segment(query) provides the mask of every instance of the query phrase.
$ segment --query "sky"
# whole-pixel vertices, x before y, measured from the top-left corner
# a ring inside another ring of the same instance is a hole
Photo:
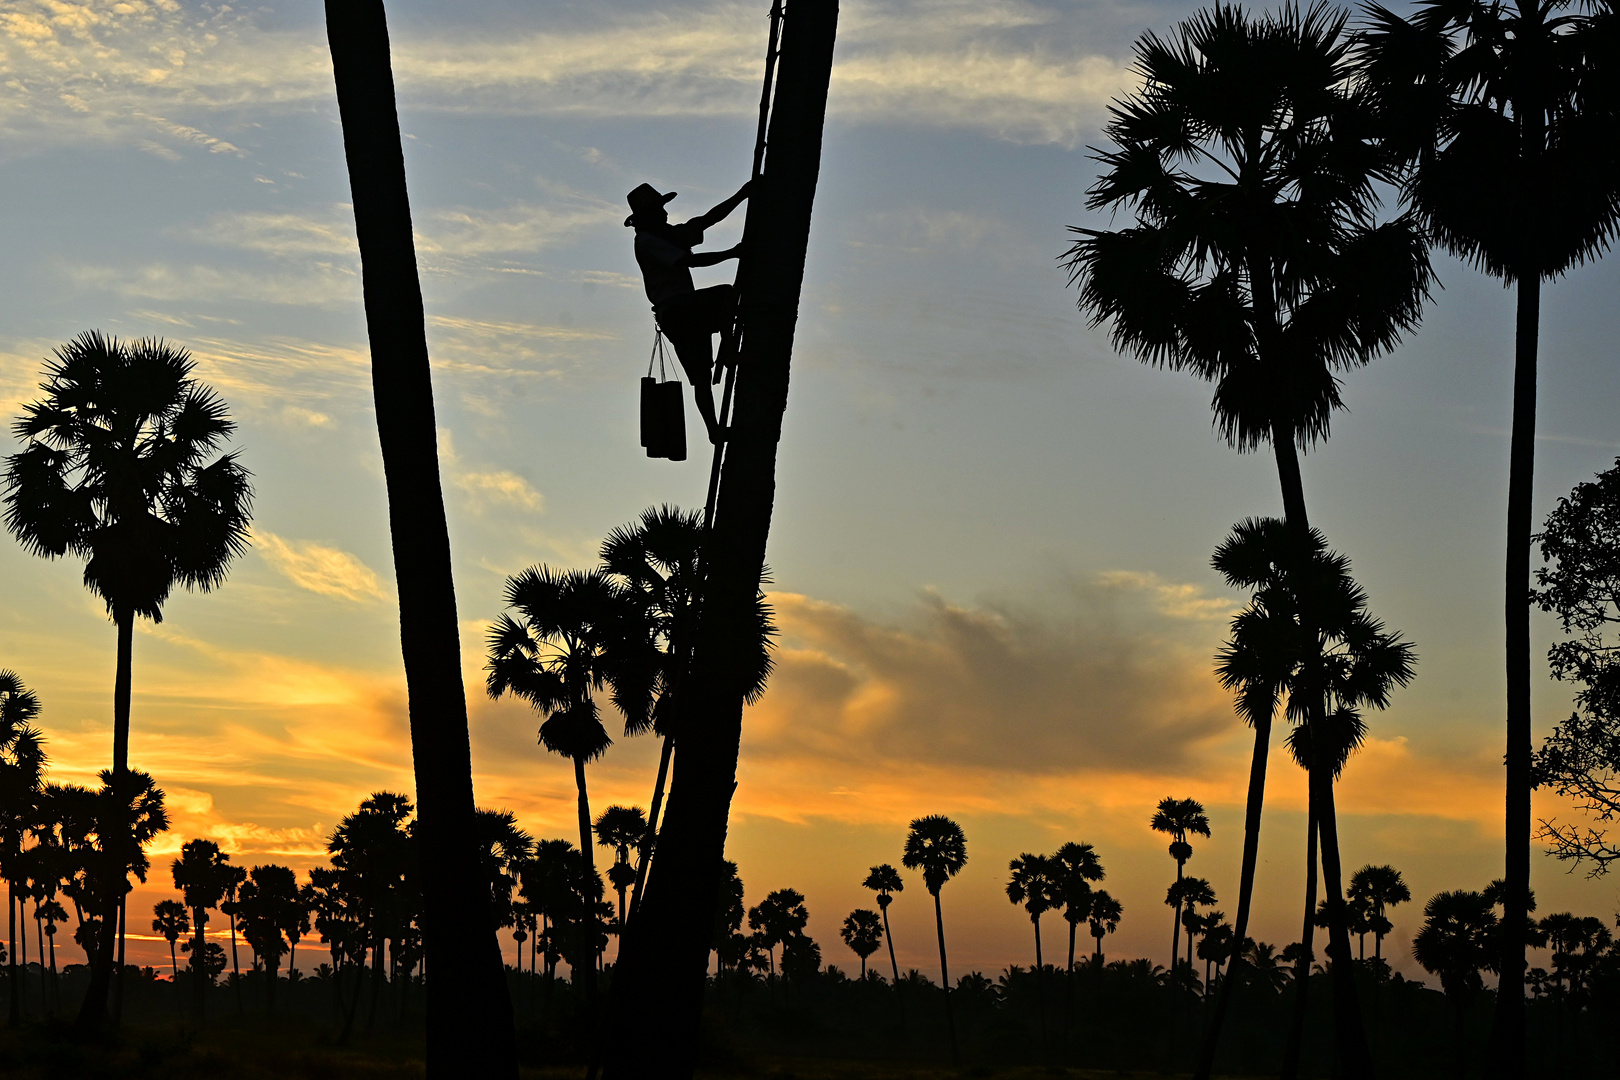
[[[1212,659],[1241,600],[1211,571],[1209,556],[1236,520],[1282,511],[1271,459],[1232,452],[1210,427],[1208,386],[1124,358],[1077,310],[1060,261],[1073,226],[1108,222],[1083,208],[1108,101],[1131,90],[1130,43],[1191,13],[1191,4],[1062,0],[851,0],[843,6],[768,557],[781,640],[771,687],[747,715],[730,842],[752,905],[776,887],[802,891],[827,962],[855,965],[836,932],[871,864],[898,861],[908,821],[943,812],[966,828],[970,862],[943,895],[954,972],[1033,962],[1029,920],[1003,896],[1008,859],[1077,839],[1096,845],[1126,916],[1107,953],[1166,961],[1174,864],[1146,822],[1163,796],[1201,799],[1214,826],[1189,863],[1233,913],[1250,737],[1212,676]],[[135,637],[132,759],[166,790],[173,821],[131,906],[131,931],[169,890],[168,859],[192,836],[215,839],[241,864],[317,865],[330,830],[372,790],[412,790],[394,587],[351,210],[320,5],[3,0],[0,35],[0,413],[32,399],[51,349],[87,328],[183,344],[240,423],[234,444],[255,479],[253,546],[213,594],[177,594]],[[483,641],[507,576],[533,564],[589,567],[605,533],[658,503],[701,506],[708,461],[649,461],[637,444],[637,390],[654,334],[623,220],[625,193],[643,180],[675,192],[674,219],[702,213],[748,178],[767,24],[767,3],[415,3],[388,5],[434,377],[480,806],[512,810],[535,837],[576,837],[572,767],[536,745],[536,714],[483,694]],[[1303,460],[1312,520],[1351,561],[1377,615],[1417,645],[1418,678],[1380,715],[1338,789],[1344,864],[1393,863],[1413,889],[1385,952],[1406,973],[1423,900],[1441,889],[1479,888],[1501,873],[1501,570],[1511,395],[1512,295],[1466,266],[1445,258],[1420,331],[1346,382],[1331,437]],[[114,631],[74,564],[33,558],[0,537],[0,660],[40,694],[55,780],[89,782],[109,760]],[[1616,459],[1616,265],[1580,267],[1544,291],[1535,514]],[[1304,777],[1277,751],[1270,774],[1253,933],[1279,945],[1297,938],[1303,882]],[[621,739],[589,772],[592,808],[649,802],[658,748],[647,738]],[[1536,855],[1532,873],[1542,910],[1612,916],[1617,889]],[[932,917],[919,878],[890,909],[901,966],[935,971]],[[1568,714],[1569,696],[1541,661],[1558,628],[1536,616],[1535,718],[1541,733]],[[130,946],[142,963],[168,959],[149,933]],[[735,242],[743,212],[708,234],[714,248]],[[1537,814],[1575,821],[1571,808],[1538,794]],[[725,265],[697,272],[700,286],[729,279]]]

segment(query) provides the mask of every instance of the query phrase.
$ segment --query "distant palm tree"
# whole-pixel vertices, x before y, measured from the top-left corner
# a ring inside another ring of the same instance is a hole
[[[302,906],[295,873],[288,867],[271,864],[253,867],[248,878],[239,891],[238,902],[246,938],[263,967],[266,978],[266,1011],[273,1014],[276,988],[281,960],[289,951],[285,935],[289,925],[301,915],[307,920],[307,909]]]
[[[232,967],[231,982],[238,1005],[239,1014],[245,1014],[239,963],[238,938],[237,900],[240,888],[245,883],[248,873],[247,868],[226,865],[219,868],[223,884],[222,898],[218,906],[220,911],[227,915],[231,944],[231,959]],[[203,956],[206,961],[206,949]]]
[[[171,955],[171,978],[175,991],[177,1009],[179,1004],[178,965],[176,951],[176,944],[179,938],[191,929],[186,906],[178,900],[164,899],[154,905],[152,927],[153,932],[162,936],[169,944]]]
[[[509,811],[496,811],[480,808],[475,811],[475,844],[483,878],[488,884],[492,916],[498,928],[514,926],[517,917],[513,896],[522,867],[533,855],[534,839],[517,825],[515,815]]]
[[[1189,835],[1210,836],[1209,820],[1202,804],[1196,800],[1165,797],[1159,804],[1149,823],[1152,830],[1171,836],[1172,841],[1167,850],[1176,863],[1178,886],[1182,879],[1184,867],[1194,851],[1187,839]],[[1181,906],[1178,898],[1166,901],[1173,906],[1173,938],[1170,969],[1173,973],[1179,952],[1179,941]]]
[[[898,990],[900,979],[887,912],[893,900],[893,894],[903,891],[904,883],[899,873],[892,865],[885,863],[870,868],[870,872],[862,884],[864,888],[872,890],[876,893],[876,901],[882,914],[884,933],[890,954],[893,979],[893,984]]]
[[[540,729],[540,744],[573,762],[577,790],[580,851],[586,875],[595,879],[594,848],[585,766],[602,755],[613,743],[601,721],[593,692],[612,687],[614,699],[627,717],[641,713],[648,629],[624,591],[603,571],[555,571],[540,565],[507,579],[505,599],[519,617],[504,612],[489,632],[488,692],[496,699],[509,691],[526,700],[546,718]],[[594,1013],[596,962],[583,973],[587,1009]]]
[[[1279,957],[1274,945],[1249,939],[1243,951],[1251,968],[1251,977],[1256,985],[1265,987],[1274,993],[1280,993],[1289,983],[1289,968],[1283,957]]]
[[[1212,905],[1217,902],[1213,888],[1206,879],[1193,877],[1181,878],[1169,887],[1165,903],[1177,911],[1182,924],[1187,930],[1188,946],[1186,961],[1190,969],[1193,963],[1195,927],[1199,918],[1196,908]]]
[[[1041,915],[1062,904],[1062,867],[1051,858],[1025,852],[1009,862],[1010,877],[1005,891],[1012,904],[1021,904],[1029,915],[1034,929],[1035,943],[1037,998],[1043,1053],[1048,1049],[1044,991],[1045,983],[1040,926]]]
[[[1309,529],[1298,454],[1329,434],[1331,416],[1342,404],[1336,371],[1363,366],[1416,326],[1432,279],[1423,232],[1409,215],[1377,222],[1377,184],[1395,179],[1399,159],[1372,139],[1372,109],[1355,86],[1345,15],[1323,4],[1252,18],[1239,7],[1219,4],[1178,25],[1167,41],[1149,32],[1135,46],[1142,89],[1117,105],[1106,132],[1120,149],[1099,155],[1107,171],[1090,190],[1090,208],[1133,211],[1135,225],[1115,232],[1080,229],[1068,259],[1083,310],[1113,325],[1114,342],[1145,362],[1191,372],[1216,385],[1212,406],[1220,433],[1240,452],[1269,445],[1275,455],[1286,518],[1303,554]],[[1241,940],[1248,931],[1269,745],[1269,716],[1255,726],[1235,933]],[[1234,980],[1228,980],[1205,1034],[1195,1073],[1208,1078]],[[1353,1005],[1337,1018],[1358,1076],[1371,1069]]]
[[[17,884],[24,871],[21,863],[27,825],[35,818],[47,760],[43,746],[43,736],[30,725],[41,710],[36,694],[26,688],[14,670],[0,670],[0,875],[7,881],[9,921],[7,959],[10,987],[9,1024],[16,1027],[21,1021],[22,982],[17,959]]]
[[[222,399],[192,377],[194,364],[186,350],[152,338],[126,343],[92,330],[57,349],[42,386],[43,398],[26,406],[13,429],[26,448],[7,459],[3,480],[7,527],[27,550],[50,559],[73,553],[85,560],[84,584],[104,602],[118,634],[114,703],[113,772],[128,771],[133,621],[137,615],[161,622],[163,605],[176,585],[208,592],[224,582],[229,564],[247,548],[251,498],[248,474],[232,452],[215,457],[235,429]],[[102,942],[77,1022],[82,1031],[104,1023],[119,919],[103,923]]]
[[[1453,1009],[1454,1027],[1454,1069],[1459,1080],[1466,1075],[1466,1020],[1468,1005],[1483,987],[1481,970],[1490,967],[1495,960],[1491,946],[1497,930],[1497,921],[1490,898],[1480,892],[1448,891],[1434,895],[1425,906],[1425,921],[1413,941],[1412,955],[1424,969],[1440,978],[1442,989]]]
[[[648,837],[648,819],[640,807],[612,806],[603,812],[595,822],[596,839],[600,845],[614,849],[615,861],[607,874],[618,895],[618,923],[621,938],[626,919],[626,890],[635,881],[636,873],[630,859],[630,850],[635,849],[639,852]]]
[[[1382,940],[1393,928],[1387,916],[1388,909],[1411,900],[1411,894],[1399,871],[1388,865],[1377,866],[1369,864],[1354,873],[1349,881],[1348,896],[1365,901],[1370,908],[1367,924],[1375,939],[1375,958],[1381,959]]]
[[[1100,967],[1103,961],[1102,944],[1104,936],[1116,931],[1123,914],[1121,903],[1105,890],[1099,889],[1093,892],[1088,920],[1090,931],[1095,940],[1094,964]]]
[[[747,911],[749,927],[760,932],[762,946],[768,951],[771,975],[776,975],[775,948],[786,943],[804,931],[809,919],[804,896],[796,890],[789,888],[771,891],[760,903]]]
[[[1361,35],[1363,80],[1380,108],[1391,144],[1412,164],[1403,192],[1430,234],[1445,248],[1517,290],[1513,406],[1507,505],[1505,592],[1506,651],[1506,879],[1510,884],[1492,1055],[1510,1077],[1525,1069],[1523,981],[1531,841],[1531,650],[1529,606],[1538,336],[1541,284],[1603,253],[1613,238],[1620,213],[1620,175],[1612,156],[1616,137],[1615,12],[1608,3],[1575,14],[1568,0],[1421,0],[1408,18],[1371,4],[1369,24]]]
[[[863,983],[866,979],[866,959],[881,946],[884,936],[884,928],[880,914],[868,909],[856,909],[847,916],[840,930],[842,941],[860,957],[860,978]]]
[[[229,855],[222,852],[215,842],[204,839],[193,839],[183,844],[180,856],[172,862],[171,871],[174,884],[182,893],[185,906],[190,909],[190,920],[195,936],[190,953],[192,959],[193,985],[192,989],[194,1014],[200,1024],[204,1016],[206,981],[202,972],[207,956],[204,939],[209,909],[218,907],[231,889],[232,871],[240,869],[229,865]]]
[[[1052,855],[1058,876],[1058,889],[1064,909],[1064,916],[1069,925],[1067,969],[1071,974],[1074,966],[1077,926],[1088,918],[1092,899],[1091,883],[1105,880],[1106,872],[1093,846],[1088,843],[1067,842]]]
[[[960,1054],[951,1007],[951,983],[949,979],[940,893],[944,884],[961,870],[967,861],[965,833],[957,823],[941,815],[930,815],[915,819],[911,822],[904,849],[902,863],[906,868],[923,871],[925,886],[934,899],[947,1026],[953,1055],[959,1062]]]

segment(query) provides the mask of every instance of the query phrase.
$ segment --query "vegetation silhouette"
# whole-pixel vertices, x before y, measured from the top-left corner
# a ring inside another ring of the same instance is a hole
[[[1202,804],[1196,800],[1167,797],[1160,801],[1149,823],[1150,829],[1171,836],[1168,852],[1176,864],[1176,881],[1167,897],[1167,903],[1173,907],[1172,926],[1173,933],[1170,966],[1173,971],[1179,952],[1179,936],[1181,925],[1181,902],[1179,891],[1185,865],[1194,852],[1187,839],[1189,835],[1210,836],[1208,817]]]
[[[920,870],[923,874],[925,887],[934,900],[942,982],[945,991],[943,998],[948,1033],[953,1058],[960,1062],[961,1054],[951,1007],[951,984],[949,978],[940,889],[965,866],[967,859],[966,837],[958,823],[942,815],[929,815],[912,820],[904,846],[902,863],[907,869]]]
[[[1525,1067],[1523,918],[1529,886],[1532,769],[1529,605],[1537,367],[1541,285],[1606,251],[1620,219],[1620,173],[1614,166],[1613,145],[1620,117],[1616,61],[1616,14],[1607,4],[1572,12],[1568,0],[1524,0],[1512,5],[1476,0],[1421,0],[1408,17],[1371,4],[1360,40],[1360,77],[1374,101],[1385,142],[1408,163],[1402,194],[1435,242],[1516,290],[1513,411],[1509,468],[1505,582],[1506,744],[1506,901],[1510,912],[1493,1037],[1493,1056],[1504,1076],[1521,1076]]]
[[[885,932],[880,914],[869,909],[855,909],[846,918],[839,933],[847,947],[857,954],[860,962],[859,978],[863,981],[867,978],[866,960],[883,944]]]
[[[891,968],[894,984],[898,986],[900,978],[888,916],[888,910],[895,894],[904,891],[904,880],[892,865],[885,863],[870,868],[869,873],[862,883],[862,887],[873,890],[883,921],[883,930],[891,961]]]
[[[1039,1030],[1043,1052],[1049,1048],[1046,1020],[1045,983],[1045,965],[1043,960],[1040,927],[1040,916],[1062,904],[1061,879],[1062,869],[1051,858],[1025,852],[1009,862],[1010,876],[1005,890],[1010,903],[1023,906],[1034,928],[1038,1007],[1040,1018]]]

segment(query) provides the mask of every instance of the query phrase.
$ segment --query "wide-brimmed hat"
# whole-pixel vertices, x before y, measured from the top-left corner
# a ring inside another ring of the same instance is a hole
[[[625,226],[631,226],[636,215],[642,213],[661,209],[676,196],[676,192],[661,193],[649,184],[643,182],[627,194],[627,201],[633,213],[625,219]]]

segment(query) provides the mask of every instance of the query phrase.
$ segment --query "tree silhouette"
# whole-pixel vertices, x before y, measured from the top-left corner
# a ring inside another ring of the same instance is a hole
[[[888,909],[893,900],[893,894],[903,891],[904,883],[899,873],[892,865],[885,863],[870,868],[869,873],[862,883],[863,887],[874,891],[883,921],[884,933],[891,959],[891,966],[894,984],[898,988],[900,979],[888,917]]]
[[[195,934],[190,952],[193,973],[192,986],[194,1015],[200,1024],[205,1016],[206,980],[199,965],[206,961],[207,952],[204,946],[204,932],[209,919],[207,910],[218,907],[231,888],[235,869],[229,865],[229,855],[223,853],[215,842],[204,839],[193,839],[182,845],[181,854],[171,865],[172,882],[182,893],[185,906],[190,909],[190,922]]]
[[[635,848],[639,853],[649,834],[647,817],[639,807],[611,806],[598,817],[595,823],[596,840],[599,844],[613,849],[615,853],[614,863],[608,872],[608,878],[618,894],[618,926],[621,937],[626,919],[626,891],[635,881],[636,871],[630,860],[630,851]]]
[[[515,815],[509,811],[494,811],[481,808],[475,812],[476,845],[483,879],[489,888],[490,907],[496,927],[503,928],[515,926],[519,917],[512,898],[523,866],[532,856],[534,845],[533,838],[517,826]]]
[[[1373,4],[1363,35],[1363,79],[1380,107],[1389,141],[1412,165],[1403,192],[1429,233],[1449,251],[1517,290],[1505,577],[1507,705],[1506,849],[1509,917],[1493,1041],[1505,1076],[1524,1071],[1525,897],[1529,889],[1531,756],[1529,593],[1538,339],[1541,284],[1601,255],[1614,235],[1620,210],[1620,179],[1612,160],[1616,127],[1615,16],[1609,5],[1575,14],[1567,0],[1522,0],[1514,5],[1485,0],[1421,0],[1408,18]]]
[[[725,860],[722,871],[722,884],[716,909],[712,945],[716,953],[718,971],[735,968],[741,958],[743,937],[739,933],[745,917],[744,888],[735,861]]]
[[[803,933],[809,918],[804,896],[795,889],[780,889],[769,893],[761,903],[748,910],[748,925],[762,935],[761,942],[769,954],[772,974],[776,973],[775,949]]]
[[[906,868],[922,871],[926,888],[934,899],[946,1018],[953,1057],[959,1061],[960,1056],[951,1005],[951,983],[949,978],[940,892],[944,884],[965,866],[967,855],[965,834],[957,823],[941,815],[929,815],[912,820],[903,851],[902,863]]]
[[[401,943],[417,915],[418,848],[409,819],[415,807],[404,795],[383,791],[367,796],[355,813],[344,817],[328,839],[327,846],[335,876],[334,884],[344,897],[358,924],[357,956],[363,965],[366,948],[371,952],[371,1000],[367,1024],[374,1027],[381,998],[385,944],[390,939]],[[346,1039],[352,1027],[363,980],[358,979],[338,1041]],[[480,888],[479,909],[487,911],[487,894]]]
[[[1449,891],[1436,894],[1425,906],[1425,921],[1413,941],[1412,956],[1427,971],[1440,978],[1442,989],[1452,1007],[1454,1022],[1454,1069],[1459,1080],[1466,1075],[1466,1020],[1468,1004],[1483,987],[1481,970],[1494,964],[1491,947],[1498,927],[1490,898],[1479,892]]]
[[[1353,900],[1360,900],[1368,906],[1367,926],[1375,938],[1375,958],[1382,959],[1382,940],[1393,928],[1388,918],[1388,909],[1411,900],[1411,893],[1400,872],[1391,866],[1370,864],[1353,873],[1348,888],[1348,895]]]
[[[1067,842],[1051,856],[1057,876],[1058,892],[1069,927],[1067,970],[1072,974],[1074,966],[1077,926],[1088,918],[1092,899],[1091,883],[1105,880],[1106,873],[1093,846],[1088,843]]]
[[[287,867],[272,864],[254,867],[238,892],[238,912],[243,924],[243,933],[263,967],[266,977],[266,1011],[273,1014],[281,959],[290,951],[290,940],[308,930],[309,916],[293,870]]]
[[[1115,932],[1123,915],[1122,904],[1105,890],[1099,889],[1093,892],[1088,919],[1090,931],[1095,940],[1094,964],[1100,967],[1103,961],[1102,942],[1105,935]]]
[[[1365,365],[1417,324],[1431,278],[1423,232],[1409,215],[1377,223],[1377,183],[1393,179],[1398,157],[1372,139],[1374,110],[1354,83],[1344,15],[1320,4],[1251,18],[1236,6],[1216,5],[1177,25],[1167,41],[1149,32],[1134,49],[1143,89],[1117,104],[1106,132],[1119,149],[1098,155],[1106,170],[1089,192],[1090,208],[1133,211],[1136,224],[1118,231],[1079,230],[1068,260],[1082,310],[1112,325],[1115,345],[1150,363],[1187,371],[1216,385],[1212,404],[1217,428],[1240,452],[1270,444],[1276,459],[1286,518],[1303,554],[1309,527],[1297,453],[1328,435],[1332,412],[1342,406],[1335,372]],[[1249,922],[1270,731],[1266,721],[1256,727],[1235,932],[1242,939]],[[1234,980],[1218,1000],[1196,1067],[1199,1080],[1208,1078]],[[1337,1017],[1356,1075],[1368,1072],[1364,1036],[1353,1008]]]
[[[1040,916],[1062,903],[1062,869],[1050,858],[1025,852],[1009,862],[1010,877],[1005,891],[1010,902],[1024,907],[1034,928],[1035,944],[1037,997],[1042,1050],[1048,1047],[1044,990],[1044,966],[1040,929]]]
[[[216,456],[235,428],[220,397],[192,378],[193,362],[186,350],[152,338],[127,343],[89,331],[58,348],[46,370],[41,399],[26,405],[13,430],[26,448],[7,459],[4,475],[6,526],[27,550],[50,559],[70,554],[85,559],[84,584],[105,603],[118,637],[114,700],[113,772],[128,771],[133,620],[139,615],[160,623],[163,605],[176,585],[207,592],[223,583],[230,563],[247,548],[251,493],[247,474],[233,452]],[[79,1016],[80,1030],[92,1030],[105,1022],[117,923],[109,918],[102,926],[103,939]]]
[[[478,882],[475,851],[465,841],[473,831],[475,809],[468,724],[450,546],[439,467],[433,389],[383,0],[325,0],[326,24],[361,264],[362,289],[372,364],[372,388],[387,495],[407,689],[416,795],[420,803],[421,889],[425,925],[437,928],[424,939],[425,957],[436,978],[458,992],[433,995],[427,1009],[426,1067],[431,1075],[476,1075],[515,1080],[518,1073],[511,1006],[497,933]]]
[[[9,914],[7,958],[10,989],[9,1024],[16,1027],[21,1021],[22,976],[17,963],[16,918],[18,902],[16,885],[23,868],[21,864],[26,827],[35,816],[46,765],[43,736],[31,726],[41,710],[37,695],[28,690],[14,670],[0,670],[0,875],[7,881]]]
[[[1210,836],[1208,817],[1202,804],[1196,800],[1165,797],[1159,804],[1149,823],[1151,830],[1168,835],[1173,839],[1167,851],[1176,863],[1178,885],[1182,881],[1185,864],[1192,856],[1193,850],[1186,838],[1190,835]],[[1181,910],[1180,901],[1168,901],[1173,907],[1173,937],[1170,970],[1174,970],[1178,954]],[[1179,896],[1173,891],[1171,896]]]
[[[178,965],[176,953],[176,944],[179,938],[190,930],[190,922],[185,904],[172,899],[164,899],[154,905],[152,927],[153,932],[159,934],[168,942],[171,953],[171,976],[175,990],[177,1008],[179,1001]]]
[[[881,915],[868,909],[855,909],[844,920],[840,933],[842,940],[860,959],[860,979],[864,982],[867,976],[866,962],[868,957],[882,945],[885,932]]]
[[[231,944],[231,963],[232,967],[231,982],[238,1005],[239,1014],[246,1014],[242,990],[237,939],[238,935],[238,912],[237,897],[242,884],[246,881],[248,872],[246,868],[228,865],[220,867],[224,890],[219,907],[220,911],[227,915]]]
[[[1182,926],[1186,928],[1188,938],[1187,963],[1190,969],[1193,963],[1194,943],[1194,929],[1199,918],[1196,909],[1201,906],[1210,906],[1217,902],[1213,889],[1206,879],[1189,877],[1179,879],[1168,888],[1165,903],[1176,910]]]

